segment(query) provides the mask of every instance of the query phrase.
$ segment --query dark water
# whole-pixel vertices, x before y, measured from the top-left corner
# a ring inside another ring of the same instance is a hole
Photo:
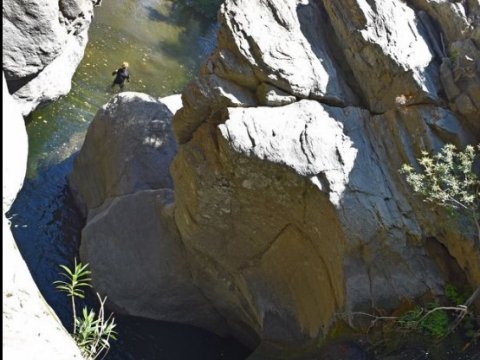
[[[80,149],[86,131],[98,108],[107,102],[113,94],[109,87],[113,79],[111,74],[124,60],[130,63],[131,82],[126,84],[126,90],[146,92],[153,96],[160,97],[180,92],[183,87],[197,72],[200,63],[215,46],[217,25],[192,13],[187,9],[175,7],[171,1],[151,0],[104,0],[101,7],[96,8],[94,21],[89,32],[90,40],[83,59],[73,79],[71,92],[64,98],[33,113],[27,120],[27,130],[29,137],[29,154],[27,176],[22,189],[8,214],[12,222],[12,231],[22,254],[41,292],[67,328],[71,327],[71,312],[69,299],[56,291],[52,283],[60,278],[58,264],[72,265],[74,257],[78,256],[81,229],[84,224],[74,205],[65,180],[72,168],[74,154]],[[250,351],[231,339],[224,339],[195,327],[117,315],[119,339],[111,343],[112,347],[107,358],[145,360],[157,359],[186,360],[245,359]],[[87,300],[90,305],[94,304],[91,294]]]

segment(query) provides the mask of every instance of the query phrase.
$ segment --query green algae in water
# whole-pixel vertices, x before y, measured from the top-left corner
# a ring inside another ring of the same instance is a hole
[[[67,96],[32,113],[28,120],[27,129],[29,136],[29,155],[27,177],[34,178],[39,167],[57,164],[67,158],[80,149],[87,129],[97,110],[109,100],[119,89],[112,91],[111,86],[113,79],[112,72],[118,68],[123,61],[129,62],[131,81],[126,83],[124,91],[132,91],[145,92],[157,98],[181,92],[184,85],[195,76],[201,62],[211,51],[215,45],[217,25],[210,20],[203,18],[187,8],[176,7],[173,1],[144,0],[104,0],[100,7],[95,8],[95,16],[89,30],[89,40],[84,57],[72,80],[72,90]]]

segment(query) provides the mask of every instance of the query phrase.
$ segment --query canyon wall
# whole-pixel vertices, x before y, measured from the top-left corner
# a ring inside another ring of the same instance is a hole
[[[422,151],[435,152],[448,142],[460,147],[480,142],[480,6],[477,1],[323,0],[226,0],[219,13],[218,47],[203,64],[198,77],[187,85],[182,94],[183,107],[176,112],[171,123],[177,144],[170,170],[173,183],[164,182],[172,152],[165,153],[169,128],[152,135],[148,129],[169,116],[139,116],[155,101],[142,95],[115,98],[97,114],[75,165],[70,184],[89,219],[82,236],[82,257],[92,265],[95,286],[126,313],[143,314],[147,308],[159,310],[150,317],[186,322],[231,333],[252,348],[261,345],[252,357],[293,358],[315,353],[318,344],[338,318],[338,313],[394,309],[402,301],[428,294],[441,295],[446,281],[476,287],[480,282],[480,250],[474,245],[475,233],[470,227],[452,223],[440,209],[423,202],[414,194],[399,171],[403,163],[415,164]],[[193,319],[190,299],[184,302],[179,295],[195,286],[195,301],[214,315],[209,325],[196,311]],[[111,123],[129,124],[143,118],[134,143],[106,126]],[[129,269],[137,262],[142,270],[130,272],[127,280],[109,272],[105,262]],[[164,306],[172,293],[176,312],[169,314]],[[104,215],[115,212],[108,224],[98,225]],[[104,150],[106,138],[113,142],[111,155]],[[179,274],[175,291],[169,278]],[[132,300],[130,304],[121,296],[124,288]],[[148,305],[137,306],[143,296],[149,299]],[[141,273],[148,273],[149,282],[142,282]],[[117,110],[126,105],[131,113]],[[172,268],[172,258],[181,269]],[[146,286],[155,282],[155,291]]]
[[[40,293],[18,248],[10,228],[10,221],[6,215],[22,186],[27,168],[28,140],[24,122],[19,105],[8,93],[5,78],[2,74],[3,90],[3,138],[2,213],[2,256],[3,260],[2,312],[3,329],[2,352],[6,358],[17,359],[58,359],[62,360],[83,359],[78,348],[73,339],[67,332],[58,318]]]
[[[67,359],[82,359],[79,349],[39,291],[17,246],[10,229],[10,222],[6,215],[22,186],[26,174],[28,151],[28,139],[23,117],[32,112],[38,105],[55,100],[70,91],[72,77],[82,58],[87,41],[87,33],[93,14],[93,4],[97,0],[62,0],[58,1],[38,0],[5,0],[3,4],[3,69],[2,73],[3,91],[3,202],[2,230],[3,236],[3,289],[2,293],[3,309],[3,354],[10,358]]]

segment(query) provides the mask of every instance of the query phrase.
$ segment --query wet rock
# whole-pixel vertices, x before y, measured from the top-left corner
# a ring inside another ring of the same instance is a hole
[[[352,340],[338,340],[322,347],[319,355],[317,360],[336,360],[340,359],[345,360],[371,360],[372,358],[367,352],[362,345],[357,343]]]

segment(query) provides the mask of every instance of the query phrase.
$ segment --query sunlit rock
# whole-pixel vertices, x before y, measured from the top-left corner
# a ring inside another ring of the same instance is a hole
[[[23,116],[27,116],[39,105],[55,100],[69,92],[71,87],[71,79],[83,56],[88,37],[88,30],[93,14],[93,5],[92,0],[63,0],[58,2],[46,0],[8,0],[3,3],[3,66],[9,90],[15,99],[19,102]]]

